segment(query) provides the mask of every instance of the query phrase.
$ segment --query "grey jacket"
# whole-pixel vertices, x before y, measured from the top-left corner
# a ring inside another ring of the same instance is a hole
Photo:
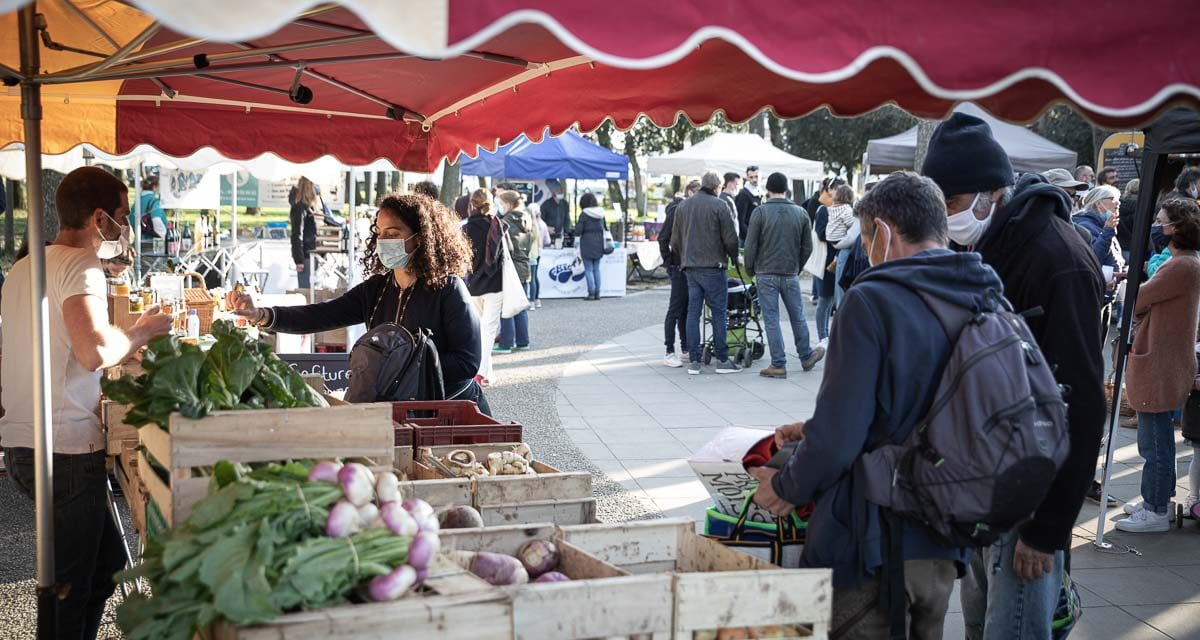
[[[736,261],[738,256],[738,237],[727,205],[712,190],[702,189],[694,195],[680,203],[675,212],[675,218],[671,234],[670,248],[673,253],[679,256],[681,268],[726,268],[726,258]]]
[[[748,274],[798,275],[812,253],[811,221],[805,211],[789,199],[780,198],[765,201],[752,212],[745,248],[744,262]]]

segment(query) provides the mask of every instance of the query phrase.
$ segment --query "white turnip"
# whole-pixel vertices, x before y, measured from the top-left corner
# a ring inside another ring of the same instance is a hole
[[[380,513],[383,521],[391,532],[400,536],[413,536],[417,534],[419,530],[419,526],[417,522],[408,511],[404,509],[400,502],[386,502],[380,509]]]
[[[498,586],[523,584],[528,582],[529,578],[528,573],[519,560],[511,556],[488,552],[479,552],[472,558],[469,569],[474,574],[492,585]]]
[[[414,568],[406,564],[398,567],[386,575],[374,577],[369,583],[368,594],[372,600],[378,602],[392,601],[401,597],[417,583],[417,573]]]
[[[402,506],[419,521],[424,517],[434,515],[434,510],[431,505],[422,499],[413,497],[405,499],[402,503]]]
[[[308,482],[321,482],[334,483],[338,482],[338,473],[343,467],[343,463],[336,461],[320,461],[309,471]]]
[[[325,534],[330,537],[346,537],[360,530],[358,508],[348,501],[342,498],[330,509],[325,528]]]
[[[372,472],[364,465],[357,463],[348,463],[338,473],[338,481],[342,488],[346,498],[358,508],[373,500],[374,496],[374,478]]]
[[[550,571],[537,577],[533,582],[540,583],[560,582],[571,581],[569,577],[562,573],[557,571]]]
[[[407,563],[415,569],[420,570],[427,569],[430,562],[440,549],[440,539],[435,533],[421,532],[414,537],[410,545],[408,553]]]
[[[375,486],[375,490],[377,499],[380,504],[402,500],[399,489],[399,481],[394,472],[382,472],[376,475]]]
[[[360,528],[364,530],[376,528],[373,524],[377,521],[381,521],[379,508],[373,502],[370,502],[358,508],[359,524]]]

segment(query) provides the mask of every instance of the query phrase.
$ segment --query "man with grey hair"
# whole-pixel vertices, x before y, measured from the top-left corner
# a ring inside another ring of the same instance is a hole
[[[1001,537],[997,544],[976,554],[962,585],[962,603],[968,639],[1049,638],[1064,569],[1064,552],[1071,547],[1072,531],[1094,474],[1104,419],[1102,336],[1099,316],[1105,288],[1096,257],[1071,224],[1071,201],[1066,192],[1037,174],[1023,174],[1014,187],[1010,162],[985,121],[959,112],[938,126],[931,139],[922,172],[937,182],[945,194],[950,238],[958,244],[974,248],[999,275],[1004,284],[1003,293],[1018,313],[1025,313],[1030,330],[1067,395],[1070,453],[1031,521]]]
[[[730,360],[726,336],[727,326],[727,260],[738,261],[738,236],[727,206],[716,193],[722,184],[722,176],[710,170],[701,177],[701,190],[677,206],[670,242],[670,251],[678,256],[688,283],[688,309],[686,330],[690,362],[688,369],[689,375],[698,375],[701,371],[700,322],[703,304],[708,304],[711,314],[713,350],[718,374],[735,373],[742,369]]]

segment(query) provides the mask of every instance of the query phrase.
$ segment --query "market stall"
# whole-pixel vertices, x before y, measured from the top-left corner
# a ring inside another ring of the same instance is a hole
[[[686,176],[698,176],[706,171],[731,172],[742,175],[748,166],[758,166],[763,173],[782,172],[792,180],[820,180],[826,176],[823,163],[794,156],[774,146],[761,136],[747,133],[716,132],[698,143],[674,153],[648,157],[647,162],[647,172],[654,174],[666,174]]]

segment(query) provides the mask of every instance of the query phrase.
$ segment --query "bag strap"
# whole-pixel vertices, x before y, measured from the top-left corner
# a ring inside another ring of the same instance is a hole
[[[887,610],[889,622],[889,640],[905,640],[907,636],[907,595],[904,572],[902,524],[900,518],[892,510],[880,508],[885,530],[885,540],[888,547],[888,557],[885,563],[881,584],[879,605]]]

